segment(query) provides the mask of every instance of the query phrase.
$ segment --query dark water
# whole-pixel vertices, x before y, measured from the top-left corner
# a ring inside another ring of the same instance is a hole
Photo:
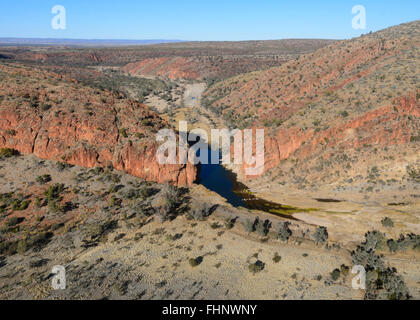
[[[306,209],[302,209],[286,206],[259,198],[253,195],[245,185],[237,181],[236,175],[225,168],[220,164],[210,164],[210,160],[208,164],[200,164],[200,183],[208,189],[219,194],[224,198],[232,205],[236,207],[244,207],[253,210],[259,210],[290,219],[295,219],[292,217],[292,213],[306,211]],[[209,149],[209,160],[210,158],[212,153],[219,154],[219,151],[213,151]]]
[[[218,151],[213,151],[209,148],[209,164],[201,164],[200,169],[200,183],[208,189],[217,193],[227,200],[230,204],[236,207],[246,207],[245,203],[242,197],[241,197],[234,191],[237,187],[236,176],[231,172],[225,169],[222,165],[218,164],[210,164],[211,154],[212,153],[217,155],[220,154]]]

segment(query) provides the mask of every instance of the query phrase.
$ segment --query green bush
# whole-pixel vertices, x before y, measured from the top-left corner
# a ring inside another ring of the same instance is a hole
[[[281,256],[277,255],[279,254],[277,253],[276,252],[273,258],[274,263],[279,263],[281,260]]]
[[[334,269],[336,270],[332,270],[334,271],[330,273],[332,274],[330,274],[333,281],[337,281],[340,277],[341,273],[339,269]]]
[[[5,158],[9,158],[20,155],[19,154],[19,152],[17,150],[9,148],[3,148],[1,149],[0,150],[0,159]]]

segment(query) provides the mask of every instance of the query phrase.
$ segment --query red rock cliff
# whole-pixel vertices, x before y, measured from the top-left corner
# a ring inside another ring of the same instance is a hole
[[[98,166],[110,166],[141,178],[160,183],[169,183],[179,186],[191,186],[197,178],[197,169],[192,165],[159,165],[156,159],[157,144],[155,140],[156,132],[162,128],[168,128],[168,124],[144,105],[120,97],[116,94],[105,91],[99,91],[76,83],[70,79],[63,80],[61,76],[26,67],[10,66],[0,66],[0,73],[5,81],[1,81],[0,94],[0,148],[6,147],[15,149],[24,154],[33,154],[40,158],[55,160],[90,168]]]

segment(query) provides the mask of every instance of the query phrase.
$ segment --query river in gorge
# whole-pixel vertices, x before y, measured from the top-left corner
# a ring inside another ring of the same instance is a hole
[[[228,201],[233,207],[242,207],[253,210],[260,210],[275,215],[290,219],[294,219],[292,215],[297,212],[307,211],[307,210],[283,205],[262,199],[253,195],[245,185],[238,181],[235,174],[220,164],[212,164],[208,160],[208,164],[200,164],[199,173],[199,183],[210,190],[217,193]],[[217,155],[221,152],[212,150],[208,147],[209,160],[211,159],[211,154]]]

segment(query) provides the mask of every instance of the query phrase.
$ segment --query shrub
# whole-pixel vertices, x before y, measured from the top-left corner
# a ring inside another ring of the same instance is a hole
[[[201,203],[203,204],[200,204],[190,212],[190,217],[193,219],[198,221],[202,221],[209,217],[212,211],[213,208],[214,207],[206,203]]]
[[[265,263],[259,260],[258,259],[255,263],[251,263],[248,267],[249,271],[254,274],[255,274],[262,271],[265,267]]]
[[[84,227],[84,234],[88,239],[88,241],[83,241],[88,243],[91,241],[95,242],[101,240],[105,240],[107,234],[109,233],[117,227],[117,222],[112,220],[108,220],[104,222],[93,223],[89,224]]]
[[[270,220],[266,219],[268,220],[263,221],[257,218],[255,225],[255,229],[257,233],[261,236],[265,236],[268,234],[270,227],[271,229],[271,224]]]
[[[381,222],[384,227],[388,227],[390,228],[394,227],[394,224],[393,219],[392,221],[389,217],[385,217],[385,218],[381,220]]]
[[[119,133],[123,138],[127,138],[128,136],[127,130],[123,128],[124,129],[120,129],[119,132]]]
[[[71,166],[71,165],[61,162],[57,162],[56,164],[58,171],[62,172],[63,171],[66,169],[70,168]]]
[[[36,182],[37,182],[42,185],[43,184],[45,184],[51,181],[52,180],[50,175],[49,174],[45,174],[45,175],[40,176],[36,178]]]
[[[387,241],[387,245],[390,251],[390,252],[394,253],[396,252],[400,249],[399,244],[398,242],[392,239],[391,239]]]
[[[41,107],[42,111],[49,111],[47,110],[51,109],[52,106],[49,104],[42,104]]]
[[[349,274],[350,268],[347,266],[343,264],[340,266],[340,270],[343,275],[346,276]]]
[[[26,210],[29,206],[30,202],[29,200],[24,200],[21,198],[19,199],[14,199],[12,203],[12,210],[17,211],[22,211]]]
[[[328,232],[326,227],[319,226],[315,231],[314,235],[314,240],[317,245],[326,243],[328,239]]]
[[[9,158],[20,155],[19,154],[19,152],[17,150],[9,148],[3,148],[1,149],[0,150],[0,159],[5,158]]]
[[[365,234],[365,242],[363,243],[362,244],[366,251],[380,249],[384,249],[386,241],[385,234],[375,230],[376,231],[369,231],[369,232]]]
[[[203,260],[203,257],[199,256],[201,257],[194,258],[190,258],[189,261],[190,266],[195,267],[201,264]]]
[[[401,251],[410,249],[415,250],[420,250],[420,235],[413,234],[409,234],[405,236],[401,234],[398,240],[389,239],[387,242],[387,245],[390,251],[393,252]]]
[[[235,219],[233,219],[230,217],[228,218],[226,218],[225,221],[225,228],[229,230],[233,228],[235,224]]]
[[[273,258],[274,263],[277,263],[281,261],[281,256],[277,255],[279,254],[277,253],[276,252]]]
[[[409,292],[401,276],[397,272],[396,268],[385,267],[382,257],[376,254],[375,251],[382,239],[383,235],[376,231],[369,232],[365,235],[366,239],[362,244],[358,246],[356,250],[351,253],[353,265],[362,265],[366,271],[366,288],[365,299],[409,299],[410,297]],[[388,247],[393,250],[397,250],[399,246],[405,242],[406,238],[402,235],[398,241],[390,240],[388,242]],[[410,241],[414,240],[415,243],[416,236],[411,234]]]
[[[48,243],[53,234],[49,232],[41,232],[39,233],[34,235],[28,236],[23,239],[20,240],[17,244],[17,249],[16,251],[20,254],[22,254],[31,248],[35,248],[40,249]]]
[[[349,113],[346,111],[344,111],[340,113],[341,117],[345,118],[349,116]]]
[[[330,273],[332,274],[330,274],[333,281],[337,281],[340,277],[341,273],[339,269],[334,269],[336,270],[332,270],[334,271]]]
[[[288,222],[280,222],[279,225],[278,235],[277,235],[280,240],[284,242],[287,242],[292,235],[292,232],[289,227],[290,223]]]
[[[168,207],[168,210],[174,210],[179,205],[180,197],[180,193],[178,189],[178,188],[175,187],[170,185],[166,185],[163,190],[163,192],[164,198],[166,202],[166,206]]]
[[[410,295],[407,287],[402,277],[398,274],[396,268],[385,268],[387,269],[372,270],[367,273],[366,282],[366,290],[365,299],[378,300],[406,300],[410,299]]]
[[[60,204],[60,202],[62,199],[60,195],[63,190],[65,189],[64,184],[55,184],[51,186],[44,192],[44,194],[47,198],[47,202],[49,210],[53,213],[64,212],[65,207]]]
[[[417,168],[413,166],[407,166],[406,170],[410,178],[414,181],[418,183],[420,183],[420,167]]]
[[[360,265],[364,266],[366,270],[379,269],[384,267],[384,264],[381,258],[381,256],[375,254],[375,253],[374,249],[366,250],[366,248],[362,246],[358,246],[356,250],[352,251],[351,255],[353,264],[356,265]]]
[[[24,219],[24,218],[13,217],[9,219],[5,222],[5,226],[9,228],[12,227],[13,227],[21,223]]]
[[[243,223],[245,231],[249,234],[253,232],[254,230],[254,224],[250,219],[246,219],[244,223]]]

